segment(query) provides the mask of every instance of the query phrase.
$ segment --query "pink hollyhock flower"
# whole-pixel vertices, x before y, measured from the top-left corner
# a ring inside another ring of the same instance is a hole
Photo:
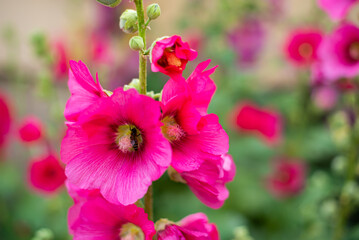
[[[41,120],[34,116],[29,116],[24,119],[20,125],[19,130],[19,135],[22,142],[29,143],[34,142],[40,140],[43,136],[43,125],[41,121]]]
[[[53,153],[48,155],[44,156],[33,159],[30,163],[29,168],[29,181],[32,187],[41,192],[46,193],[52,193],[62,186],[66,178],[64,171],[64,169],[60,164],[57,157]]]
[[[267,187],[270,192],[275,196],[279,198],[284,198],[292,196],[298,194],[304,187],[306,179],[306,169],[304,163],[297,161],[289,161],[286,159],[280,159],[275,162],[274,166],[273,171],[267,179]]]
[[[280,140],[281,136],[282,128],[282,122],[279,113],[265,109],[260,108],[252,103],[248,102],[249,103],[244,103],[238,106],[234,112],[235,118],[235,123],[237,127],[241,130],[246,132],[257,133],[262,137],[269,143],[276,143]]]
[[[225,154],[220,157],[218,156],[211,156],[211,158],[206,159],[198,169],[192,171],[179,173],[169,167],[169,174],[172,180],[180,182],[186,183],[194,194],[206,205],[212,208],[220,208],[228,197],[229,193],[225,185],[227,183],[233,180],[236,170],[235,165],[231,156],[227,154]]]
[[[352,24],[348,23],[343,23],[331,34],[325,38],[318,51],[321,63],[320,67],[323,74],[328,80],[337,80],[342,77],[351,78],[355,76],[359,73],[359,28]]]
[[[99,194],[90,196],[86,199],[75,200],[75,204],[70,208],[68,213],[70,233],[74,236],[73,240],[112,240],[116,239],[133,240],[151,240],[155,233],[154,223],[150,221],[142,208],[140,208],[133,204],[125,206],[121,204],[113,204],[107,201]]]
[[[333,20],[340,20],[344,18],[348,12],[349,10],[358,0],[318,0],[319,7],[323,9]]]
[[[61,149],[61,159],[67,164],[65,171],[68,178],[71,183],[82,189],[100,189],[102,195],[109,201],[115,204],[127,205],[135,202],[144,196],[149,186],[160,177],[169,165],[171,160],[171,149],[169,143],[161,134],[161,124],[159,120],[161,115],[159,103],[149,97],[138,94],[136,90],[132,89],[125,91],[119,87],[110,97],[100,98],[82,113],[78,118],[77,122],[68,125],[67,133],[62,142]]]
[[[321,31],[318,29],[296,29],[290,33],[286,41],[285,47],[285,51],[287,59],[294,64],[300,66],[311,64],[318,59],[317,52],[323,38]]]
[[[188,43],[182,41],[180,36],[175,35],[157,41],[154,45],[151,52],[151,70],[154,72],[160,72],[165,74],[171,77],[181,75],[186,66],[187,62],[195,59],[198,55],[196,51],[190,48]]]
[[[322,86],[313,90],[313,95],[312,95],[315,105],[320,109],[325,110],[329,110],[333,108],[337,102],[338,96],[338,94],[335,88],[330,86]]]
[[[0,92],[0,153],[4,147],[6,143],[7,138],[10,130],[12,120],[11,117],[10,109],[9,107],[7,98]]]
[[[54,56],[54,71],[56,79],[57,80],[61,80],[67,75],[68,71],[68,63],[69,59],[68,52],[66,48],[65,43],[62,41],[56,41],[54,44],[54,51],[55,49]]]
[[[265,42],[265,31],[262,22],[257,19],[251,18],[245,18],[242,24],[231,31],[228,36],[228,41],[235,51],[237,55],[237,61],[240,66],[246,67],[251,66],[256,62],[263,47]]]
[[[228,137],[226,133],[218,122],[218,117],[214,114],[200,114],[205,112],[209,101],[213,93],[212,88],[207,88],[209,79],[206,73],[200,74],[201,70],[196,78],[196,74],[186,82],[182,79],[177,81],[170,79],[163,88],[162,99],[162,116],[161,120],[163,124],[162,129],[163,134],[171,144],[173,153],[171,166],[178,172],[191,171],[198,169],[208,156],[209,154],[220,156],[228,152]],[[202,94],[204,99],[199,99]],[[201,113],[198,108],[202,109]]]
[[[71,93],[71,96],[68,101],[64,112],[65,118],[69,121],[76,121],[80,113],[90,106],[97,102],[101,97],[107,97],[107,95],[104,91],[99,82],[97,74],[96,75],[96,81],[94,80],[85,64],[81,62],[70,61],[70,66],[68,86]]]
[[[206,215],[202,213],[197,213],[188,216],[184,218],[180,221],[176,223],[171,222],[166,219],[161,219],[156,223],[156,227],[158,240],[203,240],[218,240],[220,239],[218,231],[216,225],[208,222],[208,219]]]

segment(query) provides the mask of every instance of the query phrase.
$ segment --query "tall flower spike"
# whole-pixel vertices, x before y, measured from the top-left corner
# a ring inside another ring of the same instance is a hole
[[[103,97],[107,97],[107,95],[104,91],[99,82],[97,74],[96,75],[96,81],[94,80],[85,64],[81,61],[77,62],[71,60],[70,62],[69,79],[68,84],[71,95],[66,105],[64,113],[66,120],[71,121],[76,121],[80,113],[93,104],[98,101],[98,99]]]
[[[77,122],[70,125],[63,140],[61,148],[61,159],[67,164],[65,171],[70,183],[82,189],[99,189],[106,200],[112,203],[127,205],[135,202],[144,196],[149,186],[160,177],[169,165],[171,160],[171,149],[167,140],[162,136],[160,126],[160,110],[159,103],[149,97],[138,94],[136,90],[132,89],[125,91],[120,88],[115,91],[111,97],[101,98],[89,108],[80,115]]]
[[[193,60],[198,56],[197,52],[189,47],[188,43],[182,41],[180,36],[175,35],[173,36],[164,38],[159,40],[155,42],[153,47],[151,51],[151,68],[153,72],[160,72],[169,76],[176,78],[181,75],[186,66],[187,62]]]

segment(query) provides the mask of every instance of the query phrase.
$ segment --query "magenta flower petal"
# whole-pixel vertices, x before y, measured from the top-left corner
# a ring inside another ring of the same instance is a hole
[[[214,94],[216,89],[216,85],[210,77],[214,72],[218,66],[216,66],[208,70],[204,71],[208,66],[211,61],[210,59],[206,61],[199,64],[194,71],[187,80],[189,88],[193,103],[201,114],[206,114],[208,106]]]
[[[220,208],[228,197],[229,193],[225,186],[226,183],[232,181],[235,174],[236,169],[233,161],[230,155],[226,154],[221,157],[215,156],[207,157],[206,159],[198,169],[193,171],[180,173],[181,177],[185,180],[192,192],[206,205],[212,208]]]
[[[10,109],[7,98],[0,92],[0,153],[6,143],[9,133],[12,122]]]
[[[149,97],[139,94],[133,89],[126,91],[118,88],[111,97],[100,99],[79,116],[78,122],[69,126],[67,134],[63,140],[61,152],[62,159],[66,164],[66,174],[70,182],[82,189],[99,189],[105,199],[115,204],[122,204],[127,205],[135,202],[144,196],[149,186],[162,175],[170,163],[171,159],[171,149],[167,140],[162,136],[160,126],[160,110],[159,103]]]
[[[69,211],[69,219],[71,219],[69,225],[71,232],[74,236],[74,240],[96,240],[133,239],[138,239],[151,240],[155,233],[154,224],[147,219],[147,215],[142,208],[140,208],[133,204],[126,206],[120,204],[114,205],[107,201],[100,195],[79,203],[76,203]]]
[[[318,3],[319,5],[332,19],[333,20],[337,21],[343,19],[346,15],[351,7],[358,1],[356,0],[318,0]]]
[[[79,114],[88,107],[95,103],[99,98],[103,97],[107,97],[102,88],[96,75],[96,81],[94,80],[85,64],[81,62],[70,61],[69,79],[68,84],[71,95],[66,105],[65,112],[64,111],[65,118],[69,121],[76,121]]]

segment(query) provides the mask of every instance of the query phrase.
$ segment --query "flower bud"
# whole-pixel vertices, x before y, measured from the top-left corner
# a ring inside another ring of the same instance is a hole
[[[139,51],[143,49],[144,47],[144,42],[142,37],[138,36],[135,36],[131,38],[129,42],[129,45],[132,50]]]
[[[127,9],[125,12],[124,11],[120,17],[120,20],[119,24],[120,28],[121,29],[126,33],[133,33],[137,32],[138,28],[137,12],[136,11],[131,9]]]
[[[147,15],[149,19],[153,20],[159,17],[161,13],[161,11],[160,6],[156,3],[154,3],[150,5],[147,8]]]
[[[117,6],[121,3],[122,0],[97,0],[97,2],[98,2],[105,6],[113,8]]]
[[[54,236],[51,230],[46,228],[41,228],[43,229],[40,229],[35,233],[35,237],[31,239],[34,240],[51,240],[55,237]]]
[[[135,78],[136,79],[132,79],[132,80],[128,85],[124,85],[124,89],[125,91],[133,88],[137,90],[139,92],[140,87],[140,83],[139,79]]]

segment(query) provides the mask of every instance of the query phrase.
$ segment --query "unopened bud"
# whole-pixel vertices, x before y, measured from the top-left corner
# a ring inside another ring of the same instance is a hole
[[[149,19],[153,20],[159,17],[161,13],[161,11],[160,6],[156,3],[154,3],[150,5],[147,8],[147,15]]]
[[[122,0],[97,0],[97,2],[98,2],[105,6],[113,8],[117,6],[121,3]]]
[[[346,166],[347,159],[343,156],[338,156],[334,158],[331,165],[332,170],[339,175],[342,175],[344,173]]]
[[[54,236],[51,230],[46,228],[42,228],[44,229],[40,229],[35,233],[35,237],[31,239],[33,240],[51,240],[55,237]]]
[[[133,33],[137,32],[138,28],[138,24],[137,13],[136,11],[131,9],[126,9],[128,10],[124,11],[120,17],[120,21],[119,23],[120,29],[121,29],[126,33]]]
[[[125,91],[130,89],[134,89],[133,88],[137,90],[138,92],[140,88],[140,83],[139,79],[135,79],[137,78],[133,79],[132,80],[128,85],[124,85],[124,89]]]
[[[135,36],[131,38],[129,42],[129,45],[132,50],[139,51],[143,49],[144,47],[144,42],[142,37],[138,36]]]

